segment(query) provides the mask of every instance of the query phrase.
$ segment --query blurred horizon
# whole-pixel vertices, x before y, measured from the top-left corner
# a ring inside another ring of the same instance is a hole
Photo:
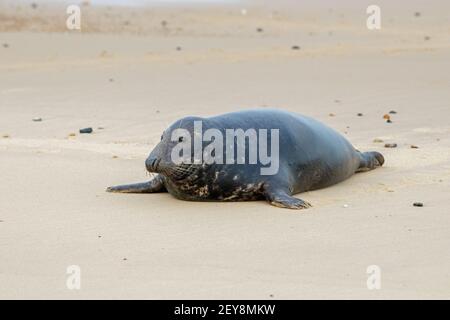
[[[94,6],[140,7],[151,6],[180,6],[236,5],[246,5],[275,8],[282,7],[316,8],[331,7],[335,8],[358,9],[365,8],[374,3],[370,0],[342,0],[334,2],[327,0],[0,0],[0,5],[15,6],[23,4],[32,5],[30,4],[43,5],[67,5],[72,4],[81,5],[86,4]],[[383,7],[396,7],[405,10],[411,10],[414,8],[424,10],[428,8],[432,5],[438,5],[444,7],[448,6],[448,0],[399,0],[395,1],[385,0],[378,0],[376,4]]]
[[[138,6],[159,5],[165,5],[188,4],[226,4],[246,2],[246,0],[33,0],[17,0],[13,1],[7,0],[0,0],[0,3],[10,3],[19,4],[21,3],[30,4],[34,3],[38,5],[41,4],[62,4],[60,3],[69,4],[78,4],[87,3],[94,6],[115,6],[134,7]]]

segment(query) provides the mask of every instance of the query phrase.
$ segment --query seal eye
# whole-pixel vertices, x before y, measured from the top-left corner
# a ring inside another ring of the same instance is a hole
[[[178,141],[181,142],[185,139],[183,137],[179,137]]]

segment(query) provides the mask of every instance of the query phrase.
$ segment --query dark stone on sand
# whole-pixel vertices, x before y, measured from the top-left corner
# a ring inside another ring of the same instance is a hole
[[[387,118],[386,123],[392,123],[392,120],[388,119]]]
[[[9,48],[9,44],[8,43],[4,43],[3,46],[5,48]]]
[[[93,130],[90,126],[89,128],[84,128],[79,130],[79,133],[82,134],[89,134],[93,132]]]
[[[42,118],[38,117],[36,117],[31,120],[34,122],[42,122]]]
[[[38,5],[35,3],[31,3],[31,7],[34,9],[37,9]]]
[[[430,36],[425,36],[424,39],[426,41],[430,40],[431,39]]]
[[[300,46],[292,46],[292,50],[300,50]]]
[[[262,33],[264,31],[263,28],[257,28],[256,31],[260,33]]]
[[[414,16],[416,17],[420,17],[421,15],[421,13],[419,12],[415,12]]]
[[[183,49],[179,46],[177,47],[176,48],[177,51],[181,51]]]
[[[397,144],[395,143],[387,143],[383,146],[386,148],[396,148],[397,146]]]
[[[390,113],[388,114],[396,114],[398,113],[394,110],[392,110],[388,112]]]
[[[362,117],[363,115],[363,113],[357,113],[357,116]]]
[[[418,207],[423,207],[424,205],[424,204],[420,202],[417,202],[413,203],[413,206]]]

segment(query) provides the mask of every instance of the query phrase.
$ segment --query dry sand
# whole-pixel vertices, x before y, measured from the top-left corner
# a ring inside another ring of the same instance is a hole
[[[33,9],[0,4],[0,298],[163,298],[229,298],[284,299],[315,298],[450,298],[450,18],[450,6],[437,1],[403,7],[380,1],[383,15],[382,31],[369,31],[365,26],[365,7],[361,5],[334,8],[306,6],[292,10],[248,6],[248,15],[242,16],[240,7],[125,9],[83,7],[83,32],[64,30],[65,11],[44,6]],[[178,201],[167,194],[143,195],[121,195],[104,193],[106,186],[148,179],[143,162],[164,128],[177,118],[187,115],[207,116],[245,108],[262,108],[268,106],[294,111],[317,118],[342,133],[360,150],[377,150],[385,154],[386,167],[358,175],[337,186],[300,195],[315,207],[304,211],[283,210],[261,202],[237,203],[195,203]],[[66,267],[78,264],[82,269],[81,290],[66,289]],[[380,290],[367,290],[367,266],[379,265],[382,277]],[[78,128],[93,126],[92,135],[78,135]],[[397,111],[389,125],[381,117],[391,110]],[[383,144],[397,142],[397,149],[385,149]],[[424,208],[412,207],[415,201],[424,202]],[[32,122],[34,117],[41,117],[43,122]],[[296,44],[301,50],[290,50]]]

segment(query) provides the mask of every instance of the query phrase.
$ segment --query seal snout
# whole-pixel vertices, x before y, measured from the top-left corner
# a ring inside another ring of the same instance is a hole
[[[149,157],[146,161],[145,163],[146,167],[149,172],[156,172],[158,168],[159,162],[160,164],[161,159],[158,159],[154,157]]]

